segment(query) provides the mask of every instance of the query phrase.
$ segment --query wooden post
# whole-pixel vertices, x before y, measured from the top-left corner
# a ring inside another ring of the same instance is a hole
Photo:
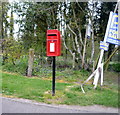
[[[109,18],[106,31],[104,39],[105,44],[107,39],[108,33],[110,26],[112,20],[113,12],[110,12]],[[94,81],[93,84],[95,85],[94,88],[94,90],[97,86],[98,80],[100,76],[100,74],[98,70],[94,77]],[[97,69],[101,68],[102,59],[104,54],[104,50],[102,48],[101,50],[100,57],[98,63]]]
[[[104,64],[102,62],[101,67],[101,87],[103,84],[103,66]]]
[[[98,80],[100,76],[101,78],[101,87],[103,84],[103,67],[104,63],[103,65],[102,60],[104,54],[104,50],[102,48],[101,50],[100,57],[98,63],[97,68],[89,77],[81,86],[82,92],[85,93],[84,88],[83,90],[83,85],[87,82],[94,76],[94,80],[93,84],[95,85],[94,88],[94,90],[97,86]],[[109,18],[106,31],[104,39],[104,43],[106,43],[107,38],[108,34],[112,19],[113,13],[113,12],[110,12]],[[120,32],[119,34],[120,28],[120,22],[118,19],[118,38],[120,38]],[[120,14],[120,0],[118,0],[118,14]],[[117,9],[117,4],[115,9],[114,12],[115,13]],[[120,19],[120,15],[118,15],[119,20]],[[109,62],[109,59],[108,60]]]
[[[32,75],[33,62],[34,58],[34,49],[29,49],[29,54],[28,65],[28,69],[27,76],[31,77]]]
[[[93,77],[94,77],[94,83],[93,81],[94,89],[96,89],[99,78],[100,76],[101,78],[101,85],[103,85],[103,67],[102,60],[104,53],[104,49],[101,49],[100,55],[98,63],[97,68],[89,77],[81,86],[81,88],[84,94],[85,92],[83,88],[83,85],[87,82]],[[104,43],[106,43],[107,38],[109,29],[111,22],[113,14],[113,12],[110,12],[109,18],[106,31],[104,39]],[[98,70],[102,70],[102,72],[100,71]],[[102,68],[101,69],[101,67],[102,67]]]

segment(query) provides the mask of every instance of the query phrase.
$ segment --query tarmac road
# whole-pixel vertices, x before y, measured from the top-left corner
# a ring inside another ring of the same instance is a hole
[[[17,99],[11,98],[1,97],[0,98],[2,98],[2,113],[118,113],[118,109],[116,108],[105,107],[96,105],[92,106],[84,106],[86,107],[80,106],[76,106],[60,105],[54,105],[42,103],[40,103],[33,101],[25,99]]]

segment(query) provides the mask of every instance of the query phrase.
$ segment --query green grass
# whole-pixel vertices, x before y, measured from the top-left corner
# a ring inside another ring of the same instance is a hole
[[[88,85],[87,84],[84,88],[86,92],[87,93],[83,94],[79,86],[78,86],[71,88],[71,92],[65,92],[66,98],[65,102],[64,103],[64,104],[68,104],[83,105],[95,105],[93,104],[108,106],[116,107],[120,106],[120,102],[118,102],[118,94],[117,90],[114,89],[112,90],[108,88],[104,88],[104,87],[102,88],[98,87],[97,90],[93,90],[92,87],[93,86]]]
[[[45,98],[44,100],[44,94],[46,91],[50,91],[51,89],[51,81],[47,80],[43,80],[39,78],[30,78],[18,75],[13,75],[6,73],[2,73],[2,79],[3,77],[2,84],[2,93],[6,95],[10,95],[22,98],[33,99],[39,101],[44,102]],[[64,90],[67,85],[71,85],[68,83],[56,83],[56,90],[59,91]]]
[[[56,85],[56,94],[55,96],[51,96],[51,84],[52,84],[51,80],[43,80],[43,78],[33,77],[31,78],[15,74],[5,73],[6,72],[0,72],[1,73],[2,73],[2,91],[3,95],[11,96],[15,97],[28,99],[35,100],[40,102],[51,103],[61,104],[76,105],[82,105],[82,106],[98,104],[99,105],[109,106],[114,107],[118,107],[118,104],[120,104],[120,102],[118,102],[118,89],[116,85],[115,84],[111,85],[111,84],[105,86],[101,88],[99,87],[95,90],[93,90],[93,86],[91,85],[85,85],[84,88],[86,92],[84,95],[82,92],[80,86],[78,86],[74,83],[61,83],[57,82]],[[73,74],[78,75],[78,71]]]
[[[88,72],[84,70],[76,70],[66,69],[63,71],[58,71],[56,74],[57,77],[55,78],[60,79],[70,82],[81,82],[82,79],[82,81],[86,80],[89,75],[89,72]]]

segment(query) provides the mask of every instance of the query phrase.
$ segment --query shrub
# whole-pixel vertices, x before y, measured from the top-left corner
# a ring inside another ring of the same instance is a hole
[[[18,61],[17,59],[14,66],[14,64],[10,62],[5,64],[6,65],[3,65],[2,69],[9,72],[13,72],[18,73],[24,75],[26,75],[27,66],[28,64],[27,65],[28,61],[28,59],[25,55],[25,57],[21,57]]]
[[[120,72],[120,63],[112,63],[114,64],[110,64],[108,69],[112,71],[119,72]]]

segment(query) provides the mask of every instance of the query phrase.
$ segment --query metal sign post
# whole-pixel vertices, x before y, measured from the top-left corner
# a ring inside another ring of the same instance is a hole
[[[52,96],[55,96],[55,74],[56,62],[55,64],[56,60],[54,55],[53,57],[53,61],[52,68],[53,66],[52,75]]]

